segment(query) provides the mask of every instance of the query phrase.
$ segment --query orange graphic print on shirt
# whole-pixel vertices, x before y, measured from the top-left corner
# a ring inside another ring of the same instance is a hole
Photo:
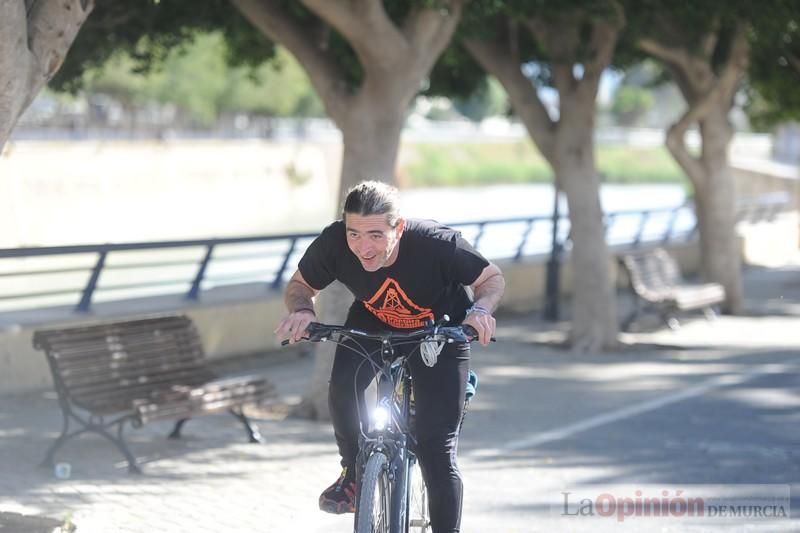
[[[405,293],[394,278],[389,277],[370,299],[364,303],[366,308],[380,320],[392,327],[410,329],[424,327],[426,320],[434,320],[434,315],[431,309],[420,307],[413,302]]]

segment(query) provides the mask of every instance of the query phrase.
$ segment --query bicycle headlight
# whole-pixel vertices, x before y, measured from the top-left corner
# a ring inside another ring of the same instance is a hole
[[[372,419],[373,425],[376,430],[384,430],[387,426],[390,418],[390,414],[387,408],[383,406],[377,406],[372,412]]]

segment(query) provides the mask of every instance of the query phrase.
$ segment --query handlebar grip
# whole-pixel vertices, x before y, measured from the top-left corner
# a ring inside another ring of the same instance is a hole
[[[471,338],[472,340],[476,340],[479,336],[477,330],[473,327],[467,324],[463,324],[462,328],[465,334]],[[496,338],[491,336],[490,342],[496,342]]]

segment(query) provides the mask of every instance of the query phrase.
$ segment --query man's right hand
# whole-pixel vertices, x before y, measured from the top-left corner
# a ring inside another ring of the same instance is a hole
[[[308,309],[290,313],[290,314],[282,320],[274,332],[278,336],[281,341],[288,340],[290,344],[300,341],[306,334],[306,330],[309,324],[315,320],[316,316],[314,312]]]

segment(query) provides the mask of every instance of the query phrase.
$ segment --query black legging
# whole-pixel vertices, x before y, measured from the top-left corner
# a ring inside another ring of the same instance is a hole
[[[467,376],[469,368],[469,345],[453,343],[445,345],[435,366],[429,367],[425,365],[418,353],[409,359],[414,388],[416,415],[417,454],[428,491],[432,533],[459,533],[462,499],[462,481],[456,462],[458,431],[463,412]],[[355,394],[357,389],[362,417],[368,416],[364,400],[364,391],[375,376],[371,366],[349,349],[339,346],[336,351],[329,389],[329,403],[334,430],[343,466],[354,471],[360,433]],[[356,303],[351,308],[345,326],[366,331],[377,331],[387,329],[384,325]],[[358,343],[370,353],[380,348],[378,343],[359,339]]]

